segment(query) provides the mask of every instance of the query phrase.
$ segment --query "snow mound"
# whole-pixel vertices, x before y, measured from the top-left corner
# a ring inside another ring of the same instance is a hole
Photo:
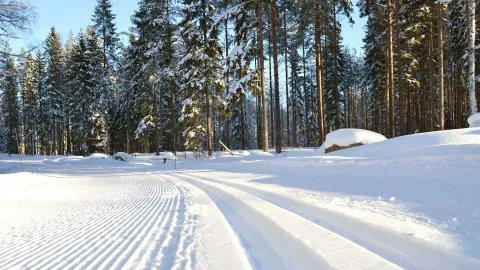
[[[246,157],[246,156],[250,156],[251,153],[248,151],[242,150],[238,150],[240,151],[233,151],[234,155]]]
[[[170,152],[165,152],[163,156],[163,158],[165,158],[169,160],[173,160],[177,158],[176,157],[174,153]]]
[[[415,150],[416,151],[422,148],[422,152],[428,147],[432,147],[454,145],[480,145],[480,128],[469,128],[467,129],[462,129],[443,131],[424,133],[399,137],[364,146],[359,148],[353,148],[337,151],[334,155],[353,157],[372,157],[385,156],[408,152]]]
[[[123,161],[127,162],[131,157],[132,156],[127,153],[123,152],[120,152],[116,153],[114,157],[115,159],[116,160]]]
[[[471,128],[479,128],[480,126],[480,113],[478,113],[473,115],[468,118],[469,126]]]
[[[104,159],[108,159],[109,157],[108,155],[100,153],[94,153],[92,154],[88,157],[93,158]]]
[[[326,138],[326,142],[324,144],[324,148],[327,149],[335,145],[343,147],[349,146],[353,144],[357,144],[359,143],[365,145],[375,143],[386,140],[386,137],[380,134],[371,131],[359,129],[340,129],[328,134]]]

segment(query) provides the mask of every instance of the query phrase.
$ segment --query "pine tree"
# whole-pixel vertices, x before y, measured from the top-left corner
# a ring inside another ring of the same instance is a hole
[[[112,131],[115,127],[112,126],[112,120],[115,114],[113,97],[115,93],[115,86],[116,76],[119,64],[119,59],[118,52],[120,48],[120,41],[114,21],[116,16],[112,11],[112,5],[110,0],[97,0],[97,4],[92,19],[94,23],[93,27],[98,38],[101,43],[101,49],[103,68],[103,76],[102,81],[103,93],[102,100],[105,106],[105,115],[102,115],[102,119],[106,123],[105,146],[105,150],[112,151],[108,149],[112,141],[110,138],[113,132]]]
[[[180,66],[184,67],[185,74],[182,79],[182,83],[181,87],[185,94],[185,99],[183,103],[183,113],[180,121],[187,121],[187,127],[183,135],[187,137],[186,146],[190,149],[196,151],[203,150],[203,142],[206,140],[208,155],[211,156],[213,151],[211,125],[211,108],[212,91],[214,94],[213,99],[218,94],[223,92],[224,83],[221,62],[222,51],[218,39],[219,34],[218,25],[213,24],[213,17],[215,10],[213,4],[208,4],[206,0],[197,1],[185,0],[183,5],[187,6],[183,9],[184,19],[181,24],[182,28],[182,35],[186,50],[186,55],[180,62]]]
[[[1,81],[0,87],[2,91],[2,105],[1,112],[4,119],[4,129],[3,131],[6,151],[10,154],[16,154],[20,153],[19,144],[20,144],[19,137],[19,130],[21,126],[20,121],[20,111],[18,97],[18,71],[13,57],[8,57],[1,59],[2,71]]]
[[[23,131],[25,148],[25,154],[32,155],[36,154],[36,147],[35,143],[37,139],[37,125],[38,103],[37,99],[38,97],[37,90],[35,86],[34,71],[35,73],[35,63],[31,53],[28,53],[25,59],[21,68],[21,83],[20,81],[21,89],[22,104],[23,120]]]
[[[112,5],[110,0],[98,0],[92,17],[93,25],[96,33],[102,44],[102,48],[103,62],[107,70],[115,69],[119,62],[118,52],[120,40],[118,36],[116,26],[114,22],[116,15],[112,11]]]
[[[107,112],[111,104],[107,95],[104,91],[103,76],[102,55],[98,40],[93,30],[90,26],[85,33],[80,33],[72,49],[67,62],[68,69],[67,86],[68,91],[67,100],[68,114],[70,118],[74,143],[74,148],[77,153],[90,154],[96,152],[101,152],[105,150],[107,144],[106,129],[106,122],[108,118]]]
[[[45,60],[43,54],[39,51],[37,51],[35,56],[34,63],[34,73],[33,75],[35,91],[38,95],[37,102],[38,100],[37,132],[37,141],[39,153],[46,155],[49,150],[49,141],[50,135],[49,130],[50,126],[49,123],[48,104],[44,98],[45,94],[45,87],[46,67]]]
[[[63,50],[59,34],[56,31],[54,27],[52,27],[46,42],[47,67],[45,81],[45,87],[42,91],[42,98],[43,108],[41,117],[43,121],[42,126],[46,129],[46,133],[50,134],[50,138],[47,141],[52,145],[47,148],[47,154],[63,154],[62,141],[62,131],[61,123],[63,122],[64,112],[64,83],[64,59]]]

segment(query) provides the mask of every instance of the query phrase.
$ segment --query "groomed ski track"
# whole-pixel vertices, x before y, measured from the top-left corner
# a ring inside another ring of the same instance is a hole
[[[25,192],[32,194],[38,189],[39,193],[61,183],[72,187],[63,191],[67,193],[61,207],[39,200],[30,205],[18,209],[19,216],[38,210],[41,214],[0,226],[0,269],[402,269],[480,269],[478,261],[404,235],[370,225],[362,221],[295,200],[286,196],[240,184],[236,184],[193,172],[180,172],[134,173],[126,175],[60,177],[43,185],[0,197],[0,213],[13,205],[26,202],[12,199]]]

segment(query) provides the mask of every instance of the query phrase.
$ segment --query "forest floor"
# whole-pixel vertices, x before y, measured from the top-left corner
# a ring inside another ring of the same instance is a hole
[[[163,156],[139,154],[127,162],[116,161],[109,157],[98,155],[91,157],[33,157],[0,155],[0,269],[395,269],[480,269],[480,128],[408,136],[323,155],[322,149],[296,148],[279,155],[257,151],[236,151],[234,156],[222,152],[205,159],[181,158],[163,163]]]

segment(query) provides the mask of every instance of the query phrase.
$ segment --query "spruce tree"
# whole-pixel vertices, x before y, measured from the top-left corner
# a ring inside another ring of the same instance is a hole
[[[105,144],[105,150],[112,151],[108,148],[112,142],[110,138],[113,134],[112,130],[119,127],[113,127],[113,120],[115,112],[113,108],[115,103],[113,97],[116,91],[115,87],[115,83],[120,62],[119,61],[119,57],[120,41],[114,21],[116,16],[112,11],[112,5],[110,0],[97,0],[97,4],[92,19],[94,24],[93,27],[98,38],[101,43],[101,51],[103,67],[102,90],[102,102],[104,102],[105,108],[105,115],[102,115],[102,119],[106,125]]]
[[[5,143],[5,150],[10,154],[20,154],[19,143],[20,145],[19,136],[21,124],[20,123],[20,110],[18,98],[18,71],[13,57],[7,57],[2,60],[2,74],[0,84],[2,104],[1,112],[4,119],[4,128],[3,132]]]
[[[74,149],[79,153],[87,153],[102,152],[106,146],[106,124],[107,112],[109,103],[104,101],[109,98],[105,96],[104,90],[102,82],[103,75],[101,50],[98,46],[98,41],[91,27],[89,27],[85,34],[80,33],[77,43],[73,47],[67,62],[68,70],[67,81],[68,94],[67,101],[74,142]]]
[[[37,100],[38,96],[35,85],[34,73],[35,71],[35,63],[31,53],[28,53],[26,57],[23,62],[21,69],[21,79],[20,83],[21,87],[22,107],[23,117],[23,131],[25,148],[25,154],[33,155],[36,154],[36,146],[35,146],[37,131],[37,126],[38,102]]]
[[[93,25],[97,36],[100,40],[102,45],[102,50],[103,62],[107,70],[114,69],[118,66],[119,62],[118,52],[120,45],[119,43],[120,41],[114,21],[116,16],[112,11],[112,5],[110,0],[98,0],[92,17]]]
[[[47,67],[45,81],[45,89],[43,89],[42,101],[44,107],[41,113],[47,114],[41,116],[44,123],[42,123],[46,130],[46,132],[50,134],[49,142],[51,146],[47,150],[47,154],[63,154],[62,141],[62,125],[64,114],[64,107],[63,109],[65,95],[64,94],[64,59],[63,50],[59,34],[56,32],[55,27],[52,27],[46,42]]]
[[[50,128],[49,121],[48,105],[45,98],[45,88],[46,66],[45,58],[41,52],[37,51],[35,55],[34,64],[34,73],[33,75],[35,91],[38,96],[38,113],[36,119],[37,123],[37,146],[40,153],[46,155],[48,147],[50,141],[50,137],[49,128]]]
[[[222,93],[224,84],[221,62],[222,51],[218,39],[219,34],[218,25],[214,25],[213,17],[215,10],[214,6],[205,0],[196,1],[190,0],[184,0],[185,9],[183,9],[184,19],[181,24],[182,28],[182,35],[186,50],[186,56],[180,61],[180,66],[184,67],[185,74],[182,79],[182,88],[185,93],[185,99],[183,103],[183,113],[181,119],[187,121],[187,126],[184,134],[187,138],[186,146],[190,149],[196,151],[204,150],[203,145],[206,140],[208,155],[211,156],[213,151],[211,126],[211,105],[212,93]]]

